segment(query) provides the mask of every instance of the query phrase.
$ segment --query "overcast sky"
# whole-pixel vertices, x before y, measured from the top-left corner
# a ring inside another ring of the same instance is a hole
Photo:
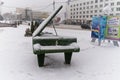
[[[20,8],[26,8],[26,7],[32,8],[32,9],[35,9],[35,10],[47,10],[47,9],[52,9],[52,3],[53,3],[53,0],[0,0],[3,1],[5,3],[2,5],[2,9],[1,10],[3,14],[3,12],[7,12],[7,11],[10,12],[11,11],[12,12],[13,10],[15,10],[16,7],[20,7]],[[64,2],[68,0],[55,0],[55,2]],[[56,4],[56,6],[61,4],[60,3],[59,4]],[[51,4],[50,6],[49,4]],[[49,6],[48,5],[49,5]]]

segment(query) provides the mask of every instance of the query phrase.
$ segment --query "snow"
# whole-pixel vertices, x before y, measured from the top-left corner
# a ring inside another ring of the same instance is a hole
[[[74,43],[69,44],[75,48],[80,48],[78,44],[74,42]]]
[[[33,37],[33,39],[59,39],[61,37],[57,36],[53,36],[49,35],[51,36],[46,35],[48,36],[44,36],[38,37],[40,36]]]
[[[50,40],[51,38],[51,40],[64,39],[75,39],[75,37],[65,36],[58,36],[50,34],[49,35],[45,35],[33,37],[33,39],[37,40],[38,39],[42,39],[40,40],[44,39],[42,40],[46,39],[44,40]]]
[[[108,43],[107,39],[106,41],[101,43],[101,46],[98,46],[98,42],[93,43],[92,44],[90,35],[91,33],[90,31],[80,30],[73,30],[61,29],[57,29],[58,34],[62,36],[62,35],[67,36],[72,36],[77,37],[78,41],[78,45],[80,46],[80,52],[74,53],[72,57],[71,65],[65,65],[64,62],[64,54],[59,53],[57,54],[50,54],[46,55],[45,60],[45,66],[40,68],[37,63],[37,56],[33,54],[32,45],[32,38],[30,37],[24,37],[25,31],[25,29],[29,26],[23,25],[22,25],[16,28],[10,28],[6,27],[4,28],[0,28],[0,80],[120,80],[120,47],[115,47],[112,42],[110,43]],[[51,28],[46,28],[46,31],[53,32],[53,29]]]
[[[39,50],[41,48],[40,44],[34,44],[33,47],[34,50]]]
[[[39,44],[34,44],[33,47],[35,50],[49,50],[47,51],[52,50],[60,50],[58,51],[63,50],[74,50],[79,49],[79,45],[78,47],[76,43],[73,44],[64,46],[59,45],[49,46],[42,46]]]

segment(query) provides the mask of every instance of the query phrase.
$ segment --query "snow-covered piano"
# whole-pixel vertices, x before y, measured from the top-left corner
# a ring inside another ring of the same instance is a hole
[[[65,59],[65,63],[68,64],[70,64],[72,55],[72,52],[79,52],[80,50],[79,46],[77,44],[77,39],[73,37],[69,37],[57,35],[54,35],[50,33],[44,33],[42,32],[44,29],[48,24],[56,15],[62,8],[64,6],[61,6],[51,14],[48,18],[43,21],[33,33],[32,37],[33,49],[34,54],[38,55],[37,56],[38,62],[39,67],[40,67],[44,66],[44,62],[45,54],[48,53],[60,53],[64,52]]]

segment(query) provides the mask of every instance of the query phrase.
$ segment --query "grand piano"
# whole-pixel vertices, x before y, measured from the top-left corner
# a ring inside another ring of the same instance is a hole
[[[77,39],[73,37],[59,36],[61,35],[55,35],[52,33],[47,32],[43,32],[44,29],[49,23],[56,15],[62,8],[63,6],[61,5],[58,9],[53,12],[47,19],[43,21],[33,33],[32,36],[33,49],[33,53],[37,55],[37,58],[39,67],[45,66],[44,65],[44,63],[45,55],[51,53],[64,53],[65,58],[65,62],[66,64],[70,64],[71,62],[72,53],[75,52],[79,52],[80,50],[79,46],[77,44]]]

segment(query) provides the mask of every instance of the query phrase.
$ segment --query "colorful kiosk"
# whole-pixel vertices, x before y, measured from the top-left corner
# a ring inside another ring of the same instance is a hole
[[[114,45],[115,46],[119,46],[118,41],[120,41],[120,16],[98,16],[100,17],[95,16],[94,18],[93,16],[92,23],[92,33],[91,31],[92,42],[95,42],[96,39],[98,39],[98,44],[101,45],[101,41],[107,39],[108,41],[112,40]]]

